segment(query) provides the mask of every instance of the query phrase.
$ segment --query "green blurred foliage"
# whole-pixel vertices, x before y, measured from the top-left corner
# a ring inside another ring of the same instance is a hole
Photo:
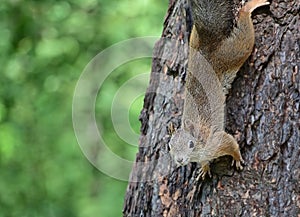
[[[112,217],[121,216],[122,207],[127,183],[113,179],[101,173],[89,163],[82,153],[77,143],[72,126],[72,99],[75,86],[83,69],[94,56],[102,50],[115,43],[132,37],[145,36],[159,36],[162,29],[163,19],[167,6],[167,1],[153,0],[120,1],[92,0],[70,0],[66,1],[46,0],[42,1],[32,0],[23,1],[17,0],[7,0],[0,3],[0,117],[0,217],[21,216],[27,217],[44,216],[67,216],[90,217],[99,216]],[[132,62],[111,75],[106,81],[98,97],[96,108],[97,122],[104,130],[106,143],[115,143],[111,149],[119,155],[130,160],[134,159],[137,148],[123,142],[114,131],[110,118],[110,106],[114,95],[119,87],[132,76],[150,70],[150,59]],[[142,106],[143,98],[139,97],[132,104],[129,110],[129,120],[135,132],[139,132],[138,116]]]

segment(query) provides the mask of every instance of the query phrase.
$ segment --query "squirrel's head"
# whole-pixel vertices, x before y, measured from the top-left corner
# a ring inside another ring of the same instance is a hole
[[[189,121],[185,121],[184,126],[177,130],[173,133],[170,141],[169,144],[170,153],[176,164],[180,166],[184,166],[190,162],[191,155],[193,152],[196,146],[196,139],[195,137],[192,123]]]
[[[182,166],[188,164],[190,161],[191,154],[195,148],[195,138],[187,131],[183,129],[179,129],[173,134],[169,143],[170,153],[176,164]]]

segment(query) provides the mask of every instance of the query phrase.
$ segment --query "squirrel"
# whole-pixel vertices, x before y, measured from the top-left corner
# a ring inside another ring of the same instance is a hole
[[[169,143],[170,153],[177,165],[182,166],[192,162],[197,162],[201,164],[199,177],[205,178],[207,173],[211,177],[209,161],[225,155],[229,155],[233,157],[233,163],[236,162],[237,169],[243,169],[242,164],[244,161],[241,155],[239,145],[232,135],[225,132],[223,127],[224,121],[225,96],[228,92],[235,77],[237,72],[250,55],[254,45],[254,30],[251,18],[251,13],[258,7],[269,4],[268,0],[251,0],[244,5],[239,11],[237,22],[235,27],[233,24],[234,17],[232,9],[233,4],[232,0],[191,0],[191,5],[192,15],[194,23],[190,37],[188,67],[188,73],[186,78],[185,97],[181,127],[173,132]]]

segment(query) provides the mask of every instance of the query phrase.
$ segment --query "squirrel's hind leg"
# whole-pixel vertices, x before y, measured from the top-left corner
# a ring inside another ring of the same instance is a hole
[[[267,1],[269,0],[252,0],[248,2],[242,7],[241,11],[247,12],[251,14],[256,8],[266,5],[270,4],[271,3]]]

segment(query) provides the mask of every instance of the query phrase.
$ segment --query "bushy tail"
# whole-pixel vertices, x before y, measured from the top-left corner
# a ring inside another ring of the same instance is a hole
[[[190,0],[193,19],[198,33],[202,41],[206,44],[211,44],[211,43],[215,44],[221,41],[225,38],[229,36],[233,27],[233,23],[234,17],[232,9],[233,1],[231,0]]]

